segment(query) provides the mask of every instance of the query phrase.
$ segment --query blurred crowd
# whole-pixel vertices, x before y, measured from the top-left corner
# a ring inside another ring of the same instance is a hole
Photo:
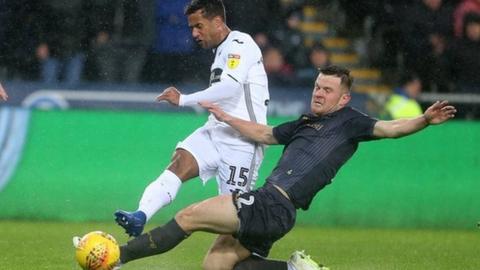
[[[300,25],[305,19],[304,6],[315,6],[319,21],[328,21],[331,33],[354,40],[360,38],[366,42],[365,50],[361,51],[366,66],[380,68],[386,75],[391,74],[390,82],[394,84],[407,74],[416,74],[421,81],[423,91],[444,92],[480,93],[480,0],[361,0],[357,1],[339,0],[224,0],[227,12],[227,23],[232,29],[246,32],[252,35],[263,51],[265,68],[269,76],[269,83],[274,86],[311,86],[318,68],[331,63],[331,53],[320,37],[308,43]],[[49,83],[63,82],[72,86],[82,81],[127,82],[204,82],[208,80],[210,64],[213,56],[209,51],[200,50],[192,40],[183,9],[188,0],[0,0],[0,79],[38,80]]]
[[[351,1],[345,1],[350,8],[346,8],[347,18],[351,19],[350,25],[366,25],[365,20],[369,19],[368,28],[359,30],[368,36],[369,60],[372,65],[380,68],[386,72],[390,70],[400,70],[417,73],[423,82],[423,90],[431,92],[459,92],[480,93],[480,78],[478,74],[480,67],[480,0],[429,0],[395,1],[391,0],[375,1],[363,1],[366,5],[363,12],[356,10]],[[353,27],[349,29],[359,29]]]

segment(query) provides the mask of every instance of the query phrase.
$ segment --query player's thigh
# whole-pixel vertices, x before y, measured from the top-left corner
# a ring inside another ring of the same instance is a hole
[[[252,147],[244,150],[249,150],[251,151],[246,151],[239,149],[230,149],[227,147],[221,147],[220,154],[221,152],[221,159],[218,170],[217,182],[218,182],[220,194],[229,194],[235,191],[247,192],[255,187],[255,183],[258,177],[258,171],[263,159],[263,147]]]
[[[204,127],[200,127],[182,141],[177,144],[175,153],[172,162],[169,166],[176,170],[181,171],[184,166],[187,171],[182,171],[188,176],[195,174],[193,177],[198,176],[205,182],[217,174],[217,170],[220,156],[210,136],[208,129]],[[188,153],[188,159],[183,166],[183,159],[176,160],[176,153]],[[188,169],[192,169],[192,171],[188,171]]]
[[[232,234],[236,232],[239,225],[239,221],[236,209],[233,203],[231,195],[220,195],[189,206],[176,214],[175,218],[181,228],[187,232],[203,231],[221,234]]]
[[[203,265],[203,269],[208,270],[232,270],[236,263],[245,259],[250,256],[251,252],[242,246],[237,239],[236,239],[231,235],[219,235],[215,240],[204,259]]]

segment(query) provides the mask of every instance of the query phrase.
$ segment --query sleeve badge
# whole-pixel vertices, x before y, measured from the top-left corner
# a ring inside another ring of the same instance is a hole
[[[235,69],[240,63],[240,55],[236,54],[228,54],[227,65],[229,69]]]

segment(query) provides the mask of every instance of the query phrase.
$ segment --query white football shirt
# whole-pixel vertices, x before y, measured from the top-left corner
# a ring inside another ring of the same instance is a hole
[[[214,50],[215,54],[215,59],[211,67],[210,87],[204,90],[188,95],[181,95],[179,105],[182,106],[191,106],[196,105],[201,101],[207,101],[212,102],[220,106],[223,110],[229,114],[242,119],[260,123],[265,125],[267,121],[267,106],[269,101],[268,82],[266,73],[264,69],[261,51],[250,35],[237,31],[231,31],[224,41]],[[251,146],[252,142],[243,137],[235,130],[228,125],[219,121],[211,114],[205,126],[211,127],[212,135],[212,139],[228,145],[241,147],[247,145]]]

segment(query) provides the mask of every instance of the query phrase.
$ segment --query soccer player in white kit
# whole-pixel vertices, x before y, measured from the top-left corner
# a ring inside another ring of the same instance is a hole
[[[249,34],[236,31],[231,31],[225,23],[225,9],[221,0],[193,0],[184,10],[194,39],[203,49],[212,49],[215,54],[215,59],[211,67],[210,86],[206,89],[187,95],[183,94],[174,87],[168,87],[157,97],[157,101],[166,101],[177,106],[194,106],[203,101],[213,102],[230,114],[242,119],[265,124],[269,97],[267,77],[263,65],[261,51]],[[158,178],[147,186],[140,201],[138,211],[128,212],[120,210],[115,213],[117,223],[124,228],[131,237],[140,235],[146,222],[160,209],[173,201],[182,183],[198,176],[205,182],[215,175],[220,194],[229,194],[235,191],[248,191],[254,186],[260,164],[263,158],[264,147],[245,138],[234,129],[210,115],[207,122],[184,140],[178,143],[170,164]],[[228,235],[220,235],[210,249],[204,261],[204,269],[221,269],[223,260],[227,259],[221,251],[224,247],[239,244],[236,239]]]

